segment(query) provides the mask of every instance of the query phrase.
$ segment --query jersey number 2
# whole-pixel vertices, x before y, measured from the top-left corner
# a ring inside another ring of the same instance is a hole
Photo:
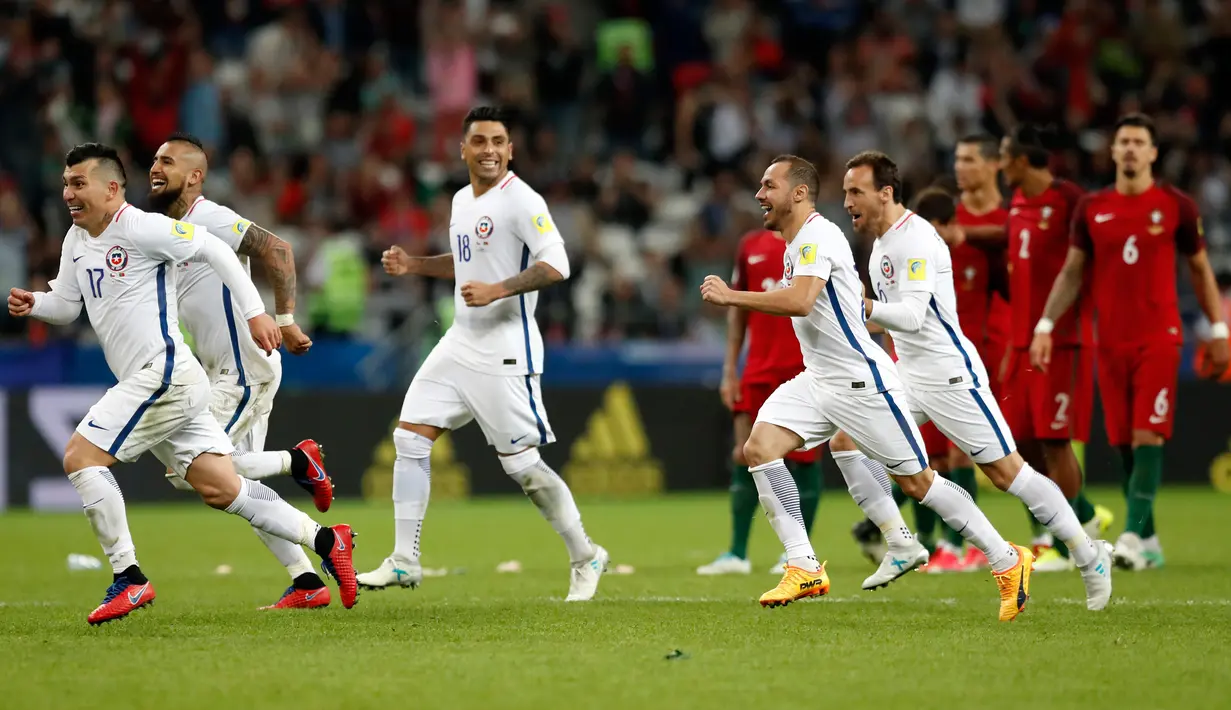
[[[458,260],[462,262],[469,262],[471,259],[471,252],[469,236],[467,235],[457,235],[457,250]]]
[[[88,281],[89,280],[92,296],[98,298],[102,296],[101,287],[105,271],[101,268],[86,269]]]

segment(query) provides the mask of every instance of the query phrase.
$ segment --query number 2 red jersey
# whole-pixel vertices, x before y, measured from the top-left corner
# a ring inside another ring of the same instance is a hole
[[[1069,246],[1069,233],[1075,208],[1082,195],[1082,190],[1072,182],[1057,179],[1043,193],[1027,198],[1018,188],[1011,198],[1008,225],[1010,262],[1012,266],[1010,278],[1010,303],[1012,311],[1012,346],[1021,349],[1030,348],[1034,328],[1041,316],[1053,285],[1065,262]],[[1056,346],[1070,346],[1083,344],[1082,313],[1086,308],[1083,298],[1078,307],[1069,310],[1055,325],[1053,336]]]
[[[991,271],[994,266],[988,252],[966,242],[951,248],[958,317],[963,333],[979,348],[989,336],[1008,328],[998,323],[993,323],[993,317],[1004,318],[1001,314],[992,312],[994,308],[990,291]],[[959,203],[956,209],[956,220],[962,227],[992,225],[1004,227],[1009,213],[1002,208],[997,208],[986,213],[977,215],[970,212],[963,204]]]
[[[770,382],[777,384],[801,372],[804,368],[802,354],[790,318],[749,311],[747,324],[748,352],[741,380],[747,383]],[[732,281],[734,289],[761,292],[777,289],[783,273],[783,264],[786,242],[767,229],[748,233],[739,244]]]
[[[1100,347],[1165,342],[1182,343],[1182,329],[1178,306],[1175,254],[1193,255],[1205,247],[1198,208],[1191,198],[1172,186],[1156,183],[1140,195],[1126,196],[1110,188],[1089,194],[1078,203],[1072,226],[1071,244],[1086,252],[1092,263],[1094,301]]]

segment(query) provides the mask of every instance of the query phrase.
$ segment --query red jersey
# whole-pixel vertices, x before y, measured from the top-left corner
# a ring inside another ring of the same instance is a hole
[[[1087,253],[1092,264],[1094,305],[1098,319],[1099,346],[1118,346],[1160,342],[1181,343],[1183,337],[1178,305],[1175,251],[1190,256],[1205,248],[1198,207],[1191,198],[1172,186],[1155,183],[1144,193],[1134,196],[1123,195],[1111,188],[1088,194],[1077,204],[1071,230],[1071,244]]]
[[[991,270],[994,265],[988,251],[975,247],[967,242],[951,248],[958,318],[964,334],[978,347],[999,331],[1007,331],[1003,324],[990,322],[993,308],[990,290]],[[1009,214],[1001,207],[979,215],[973,214],[960,202],[955,210],[958,224],[964,227],[990,225],[1005,226]],[[999,312],[993,315],[1000,321],[1006,316]]]
[[[790,318],[749,311],[747,320],[748,352],[742,376],[742,382],[772,382],[776,384],[797,374],[804,369],[802,354]],[[783,261],[787,243],[769,230],[758,230],[745,235],[738,246],[732,283],[734,289],[761,292],[777,289],[783,273]]]
[[[1019,188],[1011,198],[1008,227],[1010,262],[1012,266],[1010,278],[1010,300],[1012,316],[1012,344],[1015,348],[1028,349],[1032,341],[1034,328],[1042,314],[1053,285],[1065,262],[1069,247],[1069,229],[1075,208],[1082,195],[1081,188],[1067,180],[1055,180],[1046,190],[1032,198],[1024,196]],[[1055,324],[1053,335],[1055,344],[1059,346],[1082,345],[1085,339],[1082,330],[1082,313],[1089,299],[1080,300],[1081,306],[1071,310]]]

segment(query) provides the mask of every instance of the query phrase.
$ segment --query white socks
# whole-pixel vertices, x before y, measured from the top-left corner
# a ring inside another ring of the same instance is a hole
[[[820,567],[807,534],[800,508],[798,489],[790,472],[781,458],[770,462],[749,468],[758,491],[760,501],[766,512],[768,520],[784,546],[789,564],[813,572],[819,571]]]
[[[394,464],[392,495],[394,506],[395,530],[395,543],[393,557],[408,562],[418,562],[420,555],[420,536],[430,494],[430,455],[433,442],[425,437],[398,427],[393,433],[396,456]]]
[[[321,527],[308,516],[281,499],[276,492],[259,482],[240,477],[241,488],[239,493],[225,512],[237,515],[249,521],[253,527],[268,533],[276,537],[313,548],[316,536]]]
[[[287,570],[292,580],[303,574],[313,573],[314,569],[310,560],[300,545],[275,536],[254,527],[253,530],[274,556]]]
[[[135,549],[128,526],[124,500],[118,485],[110,471],[105,467],[89,467],[72,473],[67,476],[82,498],[84,511],[105,553],[109,559],[114,573],[121,572],[130,566],[138,564],[135,553]]]
[[[1027,462],[1021,469],[1006,492],[1022,500],[1035,518],[1047,528],[1054,538],[1063,541],[1068,548],[1075,564],[1079,567],[1086,567],[1097,559],[1097,549],[1079,522],[1072,508],[1055,482],[1033,470]]]
[[[953,482],[936,475],[928,491],[921,502],[934,511],[951,527],[985,554],[993,571],[999,573],[1011,569],[1018,562],[1018,552],[998,532],[972,500],[967,492]]]
[[[596,553],[594,545],[585,533],[580,514],[567,484],[541,458],[536,447],[516,454],[499,458],[506,473],[518,483],[543,516],[562,538],[567,548],[571,563],[578,564],[592,559]]]
[[[290,474],[291,466],[291,456],[289,451],[273,451],[271,452],[260,452],[236,453],[232,455],[232,462],[239,476],[252,480],[257,480]]]
[[[915,540],[892,497],[891,490],[891,480],[883,465],[871,459],[859,451],[837,451],[832,454],[842,473],[850,494],[864,513],[881,531],[887,544],[894,549],[909,545]]]

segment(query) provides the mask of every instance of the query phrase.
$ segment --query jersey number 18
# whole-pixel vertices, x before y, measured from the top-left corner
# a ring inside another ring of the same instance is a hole
[[[471,252],[469,236],[467,235],[457,235],[457,256],[459,261],[464,262],[469,262],[471,259]]]

